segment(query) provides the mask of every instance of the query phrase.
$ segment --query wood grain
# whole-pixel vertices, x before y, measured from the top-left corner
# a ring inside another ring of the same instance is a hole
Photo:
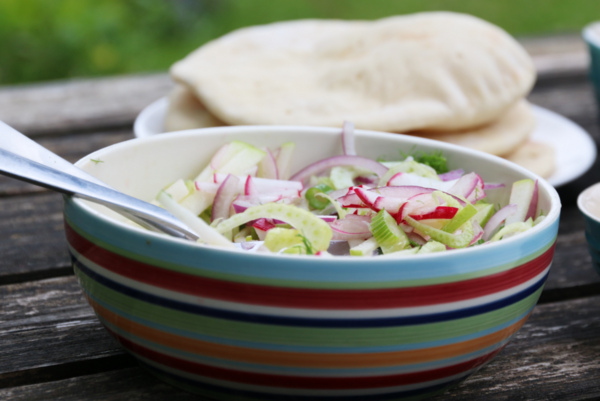
[[[167,94],[173,85],[166,73],[128,76],[122,76],[93,79],[78,79],[2,88],[0,92],[0,120],[29,135],[57,134],[82,130],[92,130],[131,127],[136,116],[142,109],[155,100]]]

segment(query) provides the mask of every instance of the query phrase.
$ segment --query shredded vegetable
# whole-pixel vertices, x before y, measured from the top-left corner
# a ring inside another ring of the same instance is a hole
[[[355,148],[353,126],[346,121],[340,136],[343,154],[316,161],[294,172],[290,170],[295,145],[287,142],[276,149],[262,148],[240,141],[225,144],[193,179],[182,178],[160,192],[157,203],[181,216],[192,229],[196,229],[203,243],[257,252],[326,256],[341,254],[363,257],[377,255],[402,257],[483,245],[516,235],[531,228],[544,218],[539,206],[537,181],[525,179],[508,184],[486,182],[475,172],[466,172],[460,168],[449,170],[445,156],[440,152],[427,153],[413,150],[400,160],[378,161],[360,155],[360,149]],[[488,191],[509,191],[506,205],[494,204],[488,201]]]

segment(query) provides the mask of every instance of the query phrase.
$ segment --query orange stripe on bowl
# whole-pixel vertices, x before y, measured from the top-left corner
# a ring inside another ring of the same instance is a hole
[[[245,348],[214,343],[169,333],[132,321],[105,308],[93,300],[88,298],[88,300],[98,315],[111,324],[142,339],[172,348],[206,356],[242,362],[270,365],[278,365],[302,367],[337,368],[382,367],[389,366],[397,366],[435,361],[453,357],[476,351],[496,344],[506,339],[516,332],[526,322],[528,315],[507,327],[490,334],[474,339],[453,344],[416,350],[353,354],[323,353],[304,353]]]

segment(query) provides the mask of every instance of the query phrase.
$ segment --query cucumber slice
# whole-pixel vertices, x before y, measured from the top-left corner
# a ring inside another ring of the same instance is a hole
[[[253,220],[261,218],[269,218],[282,221],[297,229],[310,243],[314,252],[327,251],[332,235],[331,227],[325,221],[308,211],[292,205],[273,203],[268,204],[253,206],[247,209],[243,212],[232,216],[218,223],[215,228],[219,233],[226,233],[234,228]]]
[[[391,253],[403,250],[409,248],[410,244],[406,234],[398,225],[394,218],[384,209],[383,209],[374,216],[371,222],[370,228],[373,236],[381,248],[383,254]]]
[[[450,233],[431,227],[416,220],[409,216],[405,216],[405,222],[420,232],[434,240],[442,243],[452,248],[462,248],[469,245],[474,236],[474,232],[473,227],[470,221],[462,225],[458,233]]]

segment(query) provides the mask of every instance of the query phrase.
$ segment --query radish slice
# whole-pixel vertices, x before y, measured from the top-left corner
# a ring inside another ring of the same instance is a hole
[[[416,195],[426,193],[432,193],[435,189],[416,186],[388,186],[390,187],[367,188],[355,187],[345,196],[338,198],[338,200],[343,207],[363,208],[367,207],[377,212],[385,208],[392,215],[396,214],[400,208],[407,200]]]
[[[341,156],[335,156],[318,161],[309,165],[298,172],[291,177],[290,180],[303,182],[311,176],[314,176],[319,174],[326,170],[336,166],[352,166],[370,171],[381,177],[389,169],[381,163],[365,157],[350,155],[343,155]]]
[[[238,194],[238,190],[240,183],[239,178],[233,175],[228,175],[226,179],[222,183],[216,193],[213,204],[211,217],[211,221],[215,221],[217,219],[229,217],[229,211],[233,201]]]
[[[459,209],[455,207],[445,206],[437,206],[434,210],[421,214],[410,214],[410,216],[416,220],[441,219],[451,219],[455,216]]]
[[[342,145],[344,154],[352,156],[356,155],[355,145],[354,128],[354,124],[348,121],[344,121],[342,131]]]
[[[484,185],[483,181],[479,175],[475,173],[468,173],[459,178],[452,187],[447,190],[448,193],[462,197],[468,200],[472,203],[485,197]]]
[[[250,183],[247,181],[249,180],[248,176],[237,176],[240,180],[240,186],[239,191],[248,194],[248,189],[259,194],[277,194],[286,197],[300,197],[299,193],[303,188],[302,183],[295,181],[270,179],[251,176]],[[228,175],[225,174],[214,174],[214,182],[218,184],[222,183]],[[197,186],[202,184],[196,183]],[[248,185],[252,186],[251,190]]]

